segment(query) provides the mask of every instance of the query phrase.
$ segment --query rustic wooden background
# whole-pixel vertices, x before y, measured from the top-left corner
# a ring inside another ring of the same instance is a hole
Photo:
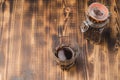
[[[67,28],[66,35],[69,35],[68,39],[74,39],[74,41],[78,43],[80,48],[80,55],[78,59],[77,60],[77,64],[73,68],[68,71],[62,71],[59,66],[57,66],[53,58],[53,55],[52,50],[55,46],[55,42],[56,42],[58,38],[58,32],[62,32],[62,30],[61,25],[62,27],[64,17],[63,12],[63,4],[62,0],[0,0],[0,80],[120,80],[120,0],[66,0],[68,6],[72,7],[74,11],[73,12],[73,17],[71,20],[70,26]],[[82,22],[85,18],[85,11],[92,2],[95,2],[93,1],[97,1],[106,5],[110,11],[111,12],[110,23],[106,26],[108,26],[106,30],[104,31],[103,36],[103,40],[102,44],[98,45],[85,40],[83,37],[83,35],[80,31],[79,27]]]

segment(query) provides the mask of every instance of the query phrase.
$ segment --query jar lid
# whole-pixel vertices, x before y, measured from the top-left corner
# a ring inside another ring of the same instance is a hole
[[[88,11],[87,13],[89,14],[87,15],[98,21],[103,21],[107,19],[109,15],[109,11],[108,11],[107,7],[100,3],[94,2],[96,3],[93,3],[89,6]]]

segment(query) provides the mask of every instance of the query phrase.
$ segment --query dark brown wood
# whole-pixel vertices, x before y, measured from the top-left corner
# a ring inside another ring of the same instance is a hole
[[[66,0],[68,6],[72,7],[74,13],[72,17],[70,25],[69,24],[66,31],[67,39],[69,40],[73,40],[73,43],[76,42],[79,44],[80,50],[80,55],[75,66],[71,69],[68,71],[62,71],[59,66],[57,66],[54,60],[52,50],[55,46],[58,39],[58,32],[62,32],[62,27],[64,18],[63,9],[63,4],[62,0],[0,0],[0,80],[120,80],[120,0]],[[103,40],[101,44],[94,44],[89,41],[85,40],[83,35],[80,31],[79,27],[84,19],[85,19],[85,12],[90,4],[95,1],[97,1],[106,5],[110,11],[111,13],[110,22],[104,32],[102,36]]]

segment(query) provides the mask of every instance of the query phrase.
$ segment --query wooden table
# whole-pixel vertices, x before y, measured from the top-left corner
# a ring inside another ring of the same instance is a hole
[[[63,4],[62,0],[0,0],[0,80],[120,80],[120,0],[67,0],[67,6],[69,6],[73,8],[74,12],[70,27],[67,28],[66,35],[69,35],[68,39],[74,39],[74,41],[78,43],[80,48],[80,55],[75,66],[68,71],[65,71],[61,70],[54,60],[52,50],[58,38],[58,32],[60,29],[62,33],[62,29],[61,27],[63,23],[64,18],[63,11]],[[90,4],[95,1],[97,1],[106,5],[110,11],[111,13],[110,22],[103,36],[105,37],[103,40],[102,44],[97,45],[85,40],[83,37],[83,35],[80,31],[79,27],[81,24],[84,19],[85,21],[85,12],[87,9],[89,4]]]

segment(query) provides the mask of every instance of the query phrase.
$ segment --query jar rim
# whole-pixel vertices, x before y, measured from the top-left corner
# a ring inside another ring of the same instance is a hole
[[[109,15],[109,13],[108,8],[104,5],[100,3],[96,2],[94,3],[92,3],[88,8],[87,15],[92,17],[94,19],[99,21],[103,21],[107,19]],[[101,12],[103,15],[100,16],[95,14],[95,12],[94,11],[96,7],[97,9],[97,10]],[[96,15],[96,16],[95,17],[95,15]]]

